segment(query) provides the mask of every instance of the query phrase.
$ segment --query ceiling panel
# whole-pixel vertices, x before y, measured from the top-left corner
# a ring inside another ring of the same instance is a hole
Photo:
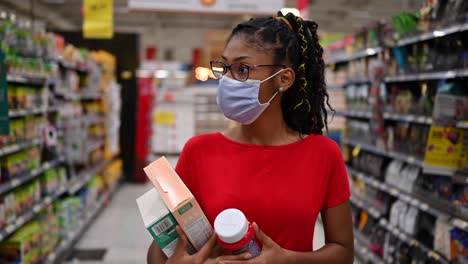
[[[354,32],[356,29],[369,24],[376,20],[389,19],[395,14],[403,10],[410,11],[416,11],[424,0],[310,0],[310,5],[309,10],[310,18],[318,22],[320,29],[324,31],[350,33]],[[156,27],[173,28],[175,29],[180,28],[224,29],[232,27],[241,20],[241,17],[235,16],[176,14],[152,13],[137,13],[129,12],[127,6],[127,0],[114,0],[114,19],[115,27],[117,31],[122,28],[137,28],[142,31]],[[37,10],[42,6],[54,13],[58,14],[77,29],[81,28],[82,18],[81,14],[82,4],[82,0],[33,0]],[[12,2],[19,2],[18,6],[22,6],[23,12],[29,10],[29,4],[30,0],[6,0]],[[291,7],[295,6],[296,0],[285,0],[286,6]],[[52,27],[61,29],[61,23],[49,23]],[[46,19],[47,15],[35,14],[42,19]],[[49,1],[60,2],[63,4],[53,4]]]

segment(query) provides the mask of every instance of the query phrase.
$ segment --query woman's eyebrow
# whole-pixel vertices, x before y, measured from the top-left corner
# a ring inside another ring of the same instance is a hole
[[[248,58],[252,58],[249,56],[244,55],[246,56],[240,56],[233,59],[234,62],[237,62]],[[225,61],[228,61],[227,57],[224,56],[224,54],[221,58]]]

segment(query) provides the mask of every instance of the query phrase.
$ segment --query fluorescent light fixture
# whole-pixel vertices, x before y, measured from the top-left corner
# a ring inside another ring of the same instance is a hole
[[[446,33],[442,31],[436,30],[433,32],[434,36],[438,37],[442,37],[442,36],[446,35]]]
[[[156,70],[154,76],[159,79],[161,79],[168,78],[169,76],[169,71],[165,70]]]
[[[377,53],[376,50],[372,49],[373,48],[368,48],[367,50],[366,48],[366,53],[369,55],[375,55]]]
[[[282,8],[281,11],[282,14],[285,15],[289,13],[291,13],[295,15],[296,16],[300,16],[300,13],[298,9],[296,8]]]

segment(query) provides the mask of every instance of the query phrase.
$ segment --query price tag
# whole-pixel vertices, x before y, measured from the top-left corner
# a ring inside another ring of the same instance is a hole
[[[19,217],[17,220],[17,223],[16,224],[18,227],[23,225],[24,223],[24,218],[23,217]]]
[[[399,194],[398,190],[395,188],[391,188],[390,190],[390,194],[394,195],[395,196]]]
[[[460,219],[454,219],[453,221],[453,225],[458,227],[464,230],[468,227],[468,222],[464,221]]]
[[[440,260],[441,256],[437,253],[431,250],[428,255],[433,258],[437,260]]]
[[[411,156],[407,158],[407,162],[410,163],[414,163],[415,162],[415,158],[412,156]]]
[[[35,205],[33,209],[35,213],[38,213],[40,211],[41,207],[39,205]]]
[[[46,197],[44,201],[45,201],[46,204],[48,204],[52,202],[52,201],[51,197]]]
[[[20,181],[17,179],[13,179],[11,183],[12,187],[16,187],[20,185]]]
[[[6,228],[6,232],[10,234],[11,233],[15,230],[15,226],[11,225],[10,225]]]
[[[423,211],[427,211],[429,208],[428,204],[424,203],[422,203],[420,207]]]
[[[361,149],[362,148],[358,145],[359,146],[355,146],[352,151],[352,156],[355,157],[359,156]]]

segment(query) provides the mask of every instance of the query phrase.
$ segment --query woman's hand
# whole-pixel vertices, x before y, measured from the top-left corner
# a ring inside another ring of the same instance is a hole
[[[252,223],[255,231],[257,241],[261,243],[263,246],[261,253],[258,257],[253,258],[246,260],[236,260],[228,259],[225,257],[220,257],[220,263],[223,264],[268,264],[272,263],[279,264],[284,264],[288,263],[288,257],[287,250],[283,249],[262,231],[261,231],[256,223]]]
[[[173,255],[167,260],[166,264],[216,264],[220,263],[221,259],[226,260],[243,260],[248,259],[251,257],[249,253],[238,255],[226,256],[222,256],[213,258],[213,256],[219,256],[219,252],[215,252],[216,239],[216,235],[214,234],[203,247],[196,254],[190,255],[187,250],[188,244],[188,239],[182,230],[178,225],[176,229],[179,235],[179,240],[177,246]]]

